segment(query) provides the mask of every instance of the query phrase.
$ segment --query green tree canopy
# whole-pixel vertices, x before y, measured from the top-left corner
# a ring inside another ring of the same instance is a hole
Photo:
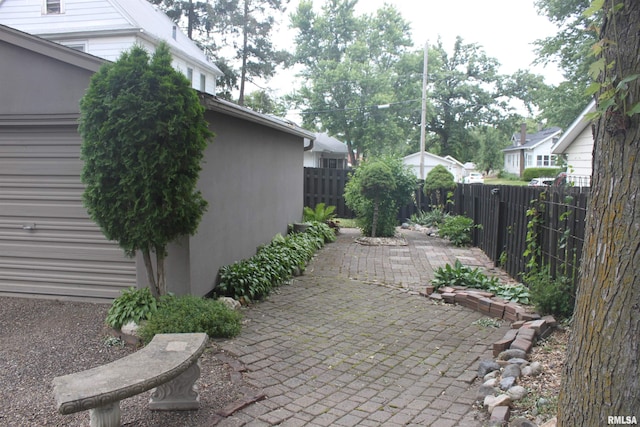
[[[168,243],[183,235],[194,234],[207,204],[196,187],[201,167],[201,159],[211,133],[203,116],[204,110],[186,78],[171,66],[172,59],[167,44],[160,44],[151,58],[142,47],[135,47],[121,55],[117,62],[105,64],[92,78],[89,87],[80,104],[80,131],[82,138],[81,155],[84,165],[81,177],[86,187],[83,198],[90,216],[101,228],[107,238],[118,242],[128,256],[133,256],[138,249],[144,256],[152,292],[157,296],[166,293],[163,262]],[[153,274],[150,255],[153,251],[157,255],[157,275]]]

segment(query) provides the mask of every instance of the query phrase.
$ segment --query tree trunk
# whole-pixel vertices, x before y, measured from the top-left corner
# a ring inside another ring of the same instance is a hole
[[[609,107],[598,120],[595,127],[594,171],[582,264],[582,275],[578,288],[574,320],[558,404],[558,426],[566,426],[598,427],[616,422],[608,417],[628,417],[622,421],[640,420],[640,135],[640,113],[630,117]],[[640,2],[636,0],[605,1],[605,17],[613,4],[623,3],[624,7],[605,20],[601,34],[601,39],[610,40],[603,52],[607,65],[615,61],[615,67],[606,70],[600,82],[610,80],[614,89],[624,77],[640,73],[638,54],[640,43]],[[617,104],[622,110],[640,101],[640,79],[629,82],[629,95]]]
[[[247,72],[246,71],[248,52],[248,35],[249,27],[248,29],[249,11],[249,0],[244,0],[244,11],[243,18],[244,18],[243,33],[242,63],[241,73],[240,90],[238,104],[242,107],[244,104],[244,97],[246,76]]]
[[[164,251],[156,249],[156,254],[157,276],[157,291],[158,295],[162,296],[167,294],[166,283],[165,265],[164,261],[165,261]]]
[[[156,280],[153,269],[153,265],[151,260],[150,251],[147,249],[143,249],[142,252],[144,262],[148,280],[149,282],[149,287],[152,294],[156,299],[161,295],[159,294]]]
[[[372,222],[371,237],[376,237],[378,216],[379,216],[379,201],[377,197],[374,201],[374,206]]]

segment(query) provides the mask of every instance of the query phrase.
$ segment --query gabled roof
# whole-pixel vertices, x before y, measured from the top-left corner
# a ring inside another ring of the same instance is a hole
[[[88,19],[83,15],[69,15],[70,5],[75,0],[67,0],[67,16],[57,16],[53,19],[43,16],[46,21],[46,30],[41,30],[42,24],[35,27],[33,23],[27,20],[23,25],[15,25],[22,30],[47,39],[84,38],[96,36],[136,35],[156,45],[161,41],[166,41],[174,55],[187,57],[212,73],[218,76],[224,75],[219,68],[210,60],[194,41],[189,39],[169,17],[146,0],[103,0],[90,2],[92,12],[96,14],[96,19]],[[175,26],[175,40],[172,34]],[[4,1],[0,0],[0,8]],[[77,0],[76,3],[83,3]]]
[[[582,133],[585,128],[591,124],[591,120],[585,119],[585,116],[590,113],[595,112],[595,100],[592,100],[586,108],[581,113],[578,117],[569,127],[559,140],[554,144],[551,150],[552,154],[562,154],[575,139]]]
[[[312,151],[316,152],[335,153],[340,153],[347,154],[348,152],[347,145],[335,138],[330,136],[326,133],[315,133],[315,139]]]
[[[63,62],[91,71],[96,72],[107,61],[101,58],[52,42],[7,26],[0,24],[0,41],[20,47],[57,60]]]
[[[502,150],[502,151],[506,152],[511,151],[515,151],[527,149],[534,149],[539,145],[559,135],[562,131],[560,127],[552,127],[532,134],[526,134],[525,143],[521,145],[517,145],[511,146]],[[511,137],[513,142],[519,144],[520,138],[520,134],[515,134]]]
[[[240,106],[229,101],[224,100],[213,95],[198,91],[201,101],[207,110],[214,111],[266,126],[270,128],[275,129],[304,138],[306,140],[314,141],[315,134],[300,127],[292,122],[269,115],[263,114],[243,106]]]
[[[451,156],[442,157],[426,151],[424,153],[425,157],[430,157],[437,160],[454,165],[458,165],[462,167],[464,165]],[[403,160],[407,160],[418,157],[420,156],[421,152],[416,152],[403,157]]]

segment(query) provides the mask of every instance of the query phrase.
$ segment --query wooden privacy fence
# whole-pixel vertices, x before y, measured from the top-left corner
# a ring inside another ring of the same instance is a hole
[[[549,266],[552,277],[565,276],[577,284],[581,255],[583,249],[588,197],[588,188],[572,187],[550,187],[546,188],[511,186],[467,185],[459,185],[454,194],[454,204],[448,208],[451,213],[468,216],[481,226],[473,231],[473,244],[481,249],[494,261],[495,265],[499,265],[513,277],[521,281],[528,260],[523,255],[527,247],[527,226],[532,219],[535,210],[537,217],[535,224],[536,243],[540,249],[540,258],[536,263]]]
[[[451,213],[470,217],[480,226],[473,231],[473,245],[482,249],[495,264],[499,265],[513,277],[521,281],[528,260],[523,255],[527,246],[527,225],[531,218],[526,215],[534,202],[538,213],[537,228],[537,243],[540,248],[541,259],[537,261],[549,266],[552,277],[565,276],[577,283],[584,238],[589,188],[573,187],[552,187],[544,188],[500,185],[458,184],[446,209]],[[345,206],[343,192],[350,170],[314,168],[304,168],[304,206],[314,207],[321,202],[336,206],[337,217],[352,218],[354,214]],[[399,210],[398,217],[399,224],[418,211],[418,205],[423,210],[429,210],[434,201],[420,193],[421,184],[417,183],[413,201]],[[440,200],[446,200],[448,191],[442,190]]]

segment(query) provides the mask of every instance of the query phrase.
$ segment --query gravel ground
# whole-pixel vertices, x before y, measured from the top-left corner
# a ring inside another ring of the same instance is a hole
[[[57,413],[51,382],[54,377],[92,368],[126,356],[136,350],[131,347],[107,346],[105,341],[110,332],[104,323],[109,305],[79,302],[0,297],[0,426],[89,426],[89,411],[64,416]],[[201,376],[197,383],[200,393],[201,409],[197,411],[171,412],[150,411],[146,408],[151,391],[121,401],[122,421],[123,426],[213,426],[219,418],[215,412],[243,397],[250,390],[233,372],[232,368],[214,356],[218,350],[215,342],[210,342],[201,359]]]

